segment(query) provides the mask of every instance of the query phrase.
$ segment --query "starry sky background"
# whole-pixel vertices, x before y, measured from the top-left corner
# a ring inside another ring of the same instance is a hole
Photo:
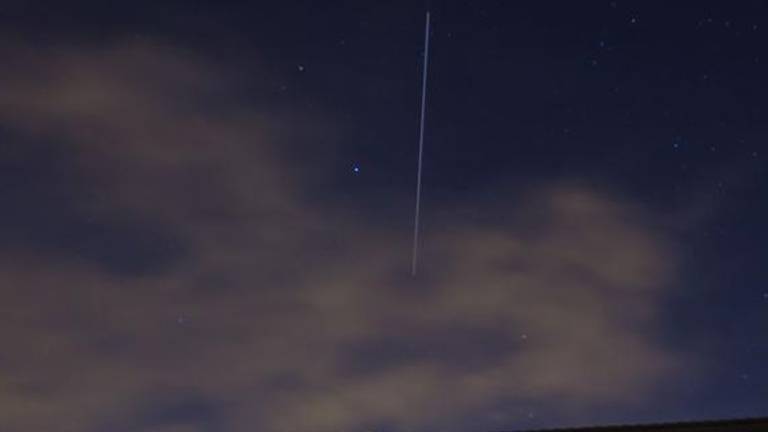
[[[768,2],[560,1],[434,1],[424,175],[421,266],[417,278],[409,275],[425,4],[418,2],[133,2],[2,2],[0,17],[0,430],[16,432],[51,430],[66,432],[489,431],[580,425],[765,416],[768,397],[768,203],[768,85]]]

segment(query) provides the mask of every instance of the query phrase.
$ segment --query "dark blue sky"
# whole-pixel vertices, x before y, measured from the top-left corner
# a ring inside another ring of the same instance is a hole
[[[15,431],[308,431],[511,430],[558,426],[765,416],[768,392],[768,229],[768,106],[768,1],[616,1],[272,2],[4,2],[0,14],[0,282],[5,313],[0,320],[0,406],[0,429]],[[422,213],[420,275],[409,276],[425,10],[432,18]]]

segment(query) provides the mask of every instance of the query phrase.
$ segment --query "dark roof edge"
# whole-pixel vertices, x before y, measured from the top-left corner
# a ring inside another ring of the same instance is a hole
[[[713,420],[686,422],[656,423],[629,425],[612,425],[589,427],[582,427],[528,430],[523,432],[593,432],[630,431],[668,431],[677,430],[684,431],[697,429],[697,430],[713,428],[717,428],[716,430],[728,431],[732,428],[741,428],[754,426],[763,428],[762,430],[768,431],[768,417],[761,418],[751,418],[720,420]]]

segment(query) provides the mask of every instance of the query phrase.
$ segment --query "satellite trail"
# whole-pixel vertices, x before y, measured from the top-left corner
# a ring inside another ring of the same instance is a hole
[[[422,171],[422,163],[424,139],[425,121],[427,80],[428,74],[429,52],[430,28],[430,14],[428,10],[426,16],[424,50],[424,59],[422,81],[421,113],[420,122],[418,160],[415,209],[412,262],[412,275],[416,276],[418,256],[419,224],[420,214],[421,185]]]

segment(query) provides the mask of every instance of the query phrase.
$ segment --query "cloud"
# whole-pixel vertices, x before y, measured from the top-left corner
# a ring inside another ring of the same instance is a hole
[[[0,174],[2,182],[12,182],[21,172],[37,182],[14,185],[17,219],[7,219],[30,233],[0,245],[0,276],[7,313],[1,316],[0,423],[12,430],[100,431],[105,430],[230,430],[303,431],[358,430],[383,424],[398,428],[421,427],[482,412],[501,400],[531,401],[562,410],[605,404],[632,404],[646,399],[658,384],[681,370],[683,356],[660,342],[653,323],[675,278],[676,254],[670,238],[641,206],[579,182],[529,186],[524,193],[509,191],[492,208],[508,220],[490,225],[449,219],[425,238],[422,275],[410,279],[400,234],[305,197],[313,181],[279,144],[301,134],[332,137],[344,128],[314,112],[275,113],[268,102],[240,95],[245,79],[201,57],[166,46],[130,45],[37,51],[6,47],[4,57],[13,59],[0,80],[0,123],[20,156],[29,143],[44,143],[39,153],[19,157],[27,168]],[[57,167],[57,172],[35,170],[46,163]]]

